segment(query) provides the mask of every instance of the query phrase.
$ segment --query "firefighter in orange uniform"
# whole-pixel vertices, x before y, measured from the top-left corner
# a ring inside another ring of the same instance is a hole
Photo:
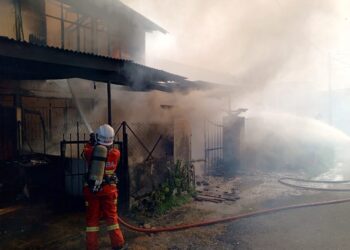
[[[106,222],[111,242],[112,248],[116,250],[127,249],[123,235],[119,227],[117,213],[117,198],[118,194],[116,185],[117,183],[117,178],[115,173],[120,156],[120,150],[113,148],[114,130],[111,126],[104,124],[98,128],[95,135],[93,133],[91,138],[96,138],[95,140],[90,138],[90,143],[86,144],[84,148],[83,155],[88,164],[88,172],[83,191],[86,207],[86,221],[87,225],[86,230],[87,250],[94,250],[98,249],[98,242],[99,222],[102,217]]]

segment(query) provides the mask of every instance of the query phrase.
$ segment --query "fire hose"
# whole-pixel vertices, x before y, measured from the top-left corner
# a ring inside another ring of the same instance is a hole
[[[133,231],[144,233],[155,233],[175,231],[183,230],[192,228],[212,225],[222,223],[228,222],[250,217],[254,217],[262,215],[267,214],[294,209],[310,207],[329,205],[334,204],[338,204],[350,202],[350,197],[345,199],[341,199],[325,201],[321,202],[307,203],[286,206],[246,213],[241,214],[219,219],[209,220],[195,223],[183,224],[174,226],[154,228],[143,228],[129,224],[123,219],[119,217],[120,224]],[[336,189],[320,188],[303,186],[289,183],[288,180],[297,182],[312,183],[335,184],[350,183],[350,180],[344,181],[323,181],[309,180],[294,178],[285,177],[278,180],[281,184],[296,188],[300,188],[308,190],[327,191],[350,191],[350,189]]]
[[[346,192],[350,191],[350,188],[327,188],[311,187],[294,184],[293,184],[287,181],[301,182],[306,183],[326,184],[341,184],[350,183],[350,180],[336,181],[313,180],[308,180],[297,178],[285,177],[278,179],[279,183],[280,183],[287,186],[296,188],[300,188],[308,190],[321,191],[334,191],[338,192],[341,191]]]

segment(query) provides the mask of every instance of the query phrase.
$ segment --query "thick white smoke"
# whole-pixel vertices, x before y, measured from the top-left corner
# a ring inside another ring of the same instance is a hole
[[[147,57],[148,63],[167,68],[176,69],[164,61],[174,61],[179,63],[214,71],[230,74],[232,78],[223,80],[227,83],[236,84],[244,84],[251,89],[263,86],[291,69],[284,70],[288,66],[296,70],[304,68],[309,63],[315,48],[311,48],[316,44],[318,49],[326,47],[334,43],[337,38],[335,32],[338,28],[338,23],[334,23],[334,17],[337,13],[341,1],[331,1],[327,0],[315,1],[282,1],[276,0],[266,1],[256,0],[252,1],[224,0],[219,1],[207,0],[176,1],[164,0],[143,1],[139,0],[122,0],[127,4],[149,17],[169,31],[169,35],[165,36],[158,34],[151,35],[149,40]],[[198,78],[198,74],[192,76],[187,72],[188,76]],[[222,80],[217,76],[217,81]]]
[[[149,34],[147,49],[147,61],[150,65],[186,75],[190,78],[235,85],[235,90],[230,94],[232,99],[232,108],[247,108],[254,113],[261,114],[259,119],[247,119],[247,126],[256,127],[258,132],[248,138],[247,147],[254,146],[253,152],[263,152],[260,147],[264,147],[264,140],[269,143],[270,152],[265,151],[265,159],[269,159],[278,165],[276,147],[286,153],[285,161],[293,162],[295,157],[300,157],[303,145],[319,145],[314,154],[317,159],[322,153],[319,147],[324,144],[333,147],[338,141],[336,134],[329,134],[327,138],[322,136],[322,121],[331,122],[333,109],[331,97],[332,93],[325,93],[321,91],[347,86],[350,75],[345,73],[339,75],[338,68],[341,62],[350,64],[348,56],[342,56],[340,61],[336,51],[349,50],[350,37],[347,33],[349,29],[349,3],[341,0],[302,1],[258,0],[249,1],[227,0],[216,1],[210,0],[200,0],[182,1],[160,0],[145,1],[139,0],[122,0],[127,4],[139,11],[169,31],[169,35]],[[292,122],[285,113],[297,115],[299,123]],[[258,126],[261,119],[267,121],[268,126]],[[265,113],[272,111],[276,114],[271,117]],[[273,136],[275,142],[267,139],[269,134]],[[312,119],[322,120],[318,122],[307,122]],[[290,148],[295,146],[296,152]],[[222,96],[228,95],[224,92]]]

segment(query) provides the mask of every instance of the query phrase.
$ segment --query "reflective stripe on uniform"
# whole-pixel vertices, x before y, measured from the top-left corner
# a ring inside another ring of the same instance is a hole
[[[93,180],[98,180],[99,178],[99,176],[90,174],[90,179]]]
[[[110,175],[114,173],[114,170],[105,170],[105,174]]]
[[[119,224],[115,224],[107,226],[107,230],[109,231],[117,229],[119,229]]]
[[[99,227],[86,227],[86,232],[98,232],[99,231]]]

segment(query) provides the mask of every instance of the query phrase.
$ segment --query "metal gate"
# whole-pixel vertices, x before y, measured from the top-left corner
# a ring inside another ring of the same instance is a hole
[[[223,175],[223,126],[220,121],[211,121],[207,120],[205,123],[204,135],[205,147],[205,162],[204,175]]]
[[[244,135],[245,118],[238,116],[241,112],[241,109],[223,117],[222,121],[205,121],[205,175],[229,176],[233,176],[237,173],[241,166],[241,151]]]
[[[168,162],[173,162],[174,156],[174,135],[167,134],[168,126],[152,124],[133,123],[129,124],[124,121],[116,128],[114,146],[118,148],[121,152],[121,161],[118,167],[117,174],[119,180],[118,184],[119,194],[119,204],[124,211],[130,209],[130,201],[131,193],[133,198],[137,197],[140,193],[148,188],[158,187],[160,183],[163,179],[154,177],[168,173],[168,169],[164,167]],[[65,135],[60,144],[62,161],[65,168],[65,189],[67,194],[74,196],[81,196],[83,186],[84,178],[87,172],[87,166],[81,155],[85,143],[87,143],[89,138],[89,134],[79,132],[84,131],[84,127],[80,128],[79,122],[77,123],[75,132]],[[152,180],[152,187],[146,185],[150,179]]]
[[[115,135],[114,147],[117,147],[121,153],[121,159],[118,168],[117,175],[119,180],[118,184],[119,194],[119,204],[122,204],[121,210],[122,209],[128,210],[130,202],[130,188],[129,157],[131,157],[133,164],[141,162],[143,164],[148,161],[151,161],[161,153],[158,150],[161,143],[163,147],[166,142],[162,135],[147,139],[148,133],[142,130],[145,126],[137,126],[134,123],[133,130],[124,120],[116,130]],[[82,159],[81,155],[84,145],[88,143],[89,135],[85,133],[80,133],[81,129],[78,122],[76,125],[76,134],[63,135],[63,139],[60,143],[60,152],[65,170],[64,180],[66,193],[72,196],[81,196],[85,176],[87,172],[87,167],[86,162]],[[165,154],[168,152],[161,152]]]
[[[63,162],[65,169],[65,189],[67,194],[74,196],[81,196],[82,192],[84,179],[87,172],[87,166],[85,161],[81,157],[81,153],[83,152],[84,146],[88,142],[89,135],[85,133],[80,133],[80,126],[78,122],[76,125],[76,134],[63,135],[63,139],[60,144],[61,157],[63,158]],[[125,161],[123,156],[123,152],[125,151],[124,145],[122,141],[114,141],[114,146],[120,150],[121,154],[120,166],[122,169],[124,164],[125,166]]]

